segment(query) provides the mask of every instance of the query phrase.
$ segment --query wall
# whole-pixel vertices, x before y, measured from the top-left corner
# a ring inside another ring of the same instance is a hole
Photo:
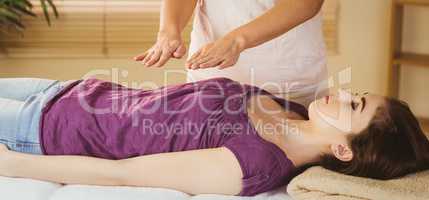
[[[160,86],[164,85],[165,82],[172,83],[179,83],[185,81],[185,73],[179,73],[171,74],[166,78],[164,78],[164,70],[176,71],[182,69],[183,63],[182,61],[172,60],[161,70],[157,68],[147,68],[140,64],[130,59],[5,59],[0,61],[0,77],[35,77],[61,80],[78,79],[90,74],[98,73],[96,77],[112,81],[116,80],[119,82],[143,82],[153,82]]]
[[[429,99],[429,92],[428,88],[429,84],[429,67],[407,66],[401,67],[400,98],[406,100],[411,106],[417,115],[424,116],[425,118],[429,118],[429,104],[427,103]],[[406,9],[404,29],[404,33],[403,50],[406,51],[429,54],[429,27],[428,23],[429,17],[429,7],[424,8],[420,7],[410,7]]]
[[[344,69],[351,67],[352,80],[351,87],[357,91],[367,91],[381,94],[385,94],[387,87],[388,34],[389,30],[390,0],[361,0],[357,1],[351,0],[344,0],[340,1],[339,20],[339,55],[329,56],[329,69],[334,78],[337,73]],[[61,59],[2,59],[0,63],[0,77],[23,76],[31,76],[62,79],[70,79],[79,78],[92,69],[100,68],[107,69],[114,67],[128,71],[128,80],[153,80],[161,85],[165,80],[162,76],[162,71],[157,69],[147,69],[131,60],[111,59],[75,59],[71,60]],[[429,69],[410,67],[402,71],[401,98],[406,99],[418,114],[424,116],[429,116],[429,107],[425,102],[429,97],[423,83],[429,79]],[[407,11],[405,39],[406,44],[403,48],[421,52],[429,52],[429,42],[426,36],[429,30],[427,23],[429,9],[411,9],[411,13]],[[169,77],[167,81],[173,83],[184,81],[185,74],[178,74]],[[182,68],[183,60],[169,63],[167,69],[177,70]]]
[[[351,67],[352,81],[351,87],[355,91],[367,91],[380,94],[386,94],[387,90],[388,46],[388,40],[390,17],[391,0],[361,0],[357,1],[347,0],[342,0],[340,4],[340,10],[339,55],[329,57],[329,66],[331,77],[338,77],[338,72]],[[429,80],[429,68],[410,66],[406,66],[401,69],[400,98],[409,103],[412,109],[417,115],[428,118],[429,116],[429,104],[426,103],[429,98],[429,93],[427,87]],[[429,54],[429,28],[428,24],[429,14],[429,8],[425,8],[407,7],[405,12],[403,44],[403,49],[407,51]]]
[[[388,40],[386,36],[389,32],[389,26],[390,0],[361,0],[357,1],[349,0],[344,0],[340,2],[339,19],[339,55],[329,57],[329,66],[330,72],[334,77],[340,71],[346,68],[351,68],[352,77],[352,87],[354,91],[365,91],[382,94],[386,93],[387,74],[386,74],[388,58]]]

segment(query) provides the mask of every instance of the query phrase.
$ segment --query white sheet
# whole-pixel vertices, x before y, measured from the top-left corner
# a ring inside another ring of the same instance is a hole
[[[111,187],[97,186],[69,185],[65,186],[41,181],[0,177],[0,199],[11,200],[147,200],[210,200],[264,200],[268,199],[273,200],[293,200],[286,193],[286,188],[282,187],[275,190],[252,197],[245,197],[218,195],[201,195],[191,196],[185,193],[173,190],[158,188],[138,187],[140,188],[130,187]]]

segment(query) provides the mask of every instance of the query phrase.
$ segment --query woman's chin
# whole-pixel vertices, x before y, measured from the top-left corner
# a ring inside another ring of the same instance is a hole
[[[317,104],[317,100],[316,100],[312,102],[311,102],[308,107],[308,112],[309,120],[311,120],[313,118],[314,114],[316,114],[318,113],[315,113],[315,108],[316,108]]]

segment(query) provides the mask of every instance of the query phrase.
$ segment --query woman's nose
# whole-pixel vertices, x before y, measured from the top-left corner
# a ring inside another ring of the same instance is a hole
[[[338,100],[342,102],[348,103],[352,101],[353,95],[349,92],[343,89],[338,89]]]

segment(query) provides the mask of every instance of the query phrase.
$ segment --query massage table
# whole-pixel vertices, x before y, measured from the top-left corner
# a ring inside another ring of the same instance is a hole
[[[74,185],[64,185],[41,181],[34,180],[0,177],[0,199],[9,200],[146,200],[227,200],[292,200],[290,196],[286,194],[286,185],[275,190],[257,195],[252,197],[246,197],[232,196],[208,194],[192,196],[179,191],[169,189],[142,187],[117,187]]]

